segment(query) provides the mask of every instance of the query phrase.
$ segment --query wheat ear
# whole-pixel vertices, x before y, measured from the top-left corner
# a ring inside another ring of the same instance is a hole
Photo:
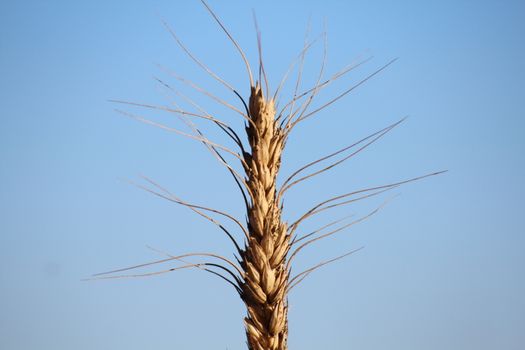
[[[276,181],[281,162],[281,157],[284,146],[285,134],[276,122],[274,100],[265,98],[261,87],[258,83],[250,89],[249,110],[253,124],[248,125],[247,132],[251,153],[245,154],[246,172],[248,179],[247,184],[252,194],[251,203],[248,209],[248,228],[250,235],[240,264],[245,271],[245,278],[242,287],[242,299],[247,307],[248,315],[245,319],[245,323],[249,349],[264,350],[283,350],[287,348],[288,325],[287,320],[287,292],[289,273],[286,267],[286,256],[290,248],[290,236],[281,216],[281,206],[278,200]]]
[[[344,68],[323,81],[325,66],[324,58],[314,86],[299,93],[305,56],[313,43],[306,39],[301,53],[285,74],[274,93],[270,92],[268,80],[263,66],[261,36],[257,23],[256,28],[259,57],[258,82],[254,80],[248,59],[237,42],[205,1],[200,0],[237,50],[247,71],[250,85],[250,94],[247,102],[235,88],[215,73],[192,53],[164,21],[165,26],[182,50],[213,79],[220,83],[241,101],[242,107],[237,107],[208,92],[195,83],[172,73],[177,80],[244,117],[247,145],[237,132],[225,122],[208,113],[196,103],[156,77],[157,82],[190,104],[197,111],[186,111],[174,104],[176,108],[116,100],[112,102],[176,114],[193,132],[188,133],[124,111],[119,112],[135,119],[202,143],[231,174],[242,194],[246,209],[247,225],[243,224],[232,215],[220,210],[186,202],[147,177],[142,177],[152,188],[142,185],[137,186],[153,194],[189,209],[215,225],[226,234],[233,244],[238,255],[235,261],[212,252],[198,252],[175,255],[156,251],[167,256],[163,259],[94,275],[92,279],[104,279],[152,276],[189,268],[196,268],[212,273],[233,286],[246,306],[247,312],[244,322],[249,350],[288,350],[288,293],[314,271],[321,267],[357,252],[360,248],[321,262],[291,277],[291,266],[294,259],[304,248],[367,219],[379,211],[384,204],[362,217],[327,231],[325,230],[350,217],[330,222],[307,234],[299,235],[297,231],[303,222],[322,212],[379,195],[405,184],[442,173],[436,172],[409,179],[352,191],[321,201],[290,224],[282,219],[283,197],[289,189],[308,179],[323,173],[350,159],[383,137],[401,123],[403,119],[352,144],[311,162],[295,171],[278,187],[277,182],[283,151],[288,137],[296,125],[339,100],[383,70],[396,60],[393,60],[311,112],[309,108],[319,91],[368,60],[361,60]],[[213,122],[238,146],[238,151],[209,140],[189,118]],[[276,102],[282,88],[296,63],[298,66],[294,92],[290,101],[277,113]],[[169,263],[176,261],[185,265],[139,274],[115,275],[122,272]],[[217,218],[227,219],[236,225],[237,231],[228,230]],[[225,155],[239,161],[242,171],[226,160]],[[324,57],[326,56],[326,35],[323,34],[325,44]],[[239,241],[238,235],[244,240],[244,246]],[[199,259],[196,263],[189,259]],[[319,170],[311,169],[320,166]],[[321,164],[330,161],[328,165]]]

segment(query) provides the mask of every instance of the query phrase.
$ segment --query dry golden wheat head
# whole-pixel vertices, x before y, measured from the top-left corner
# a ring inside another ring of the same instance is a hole
[[[205,1],[200,0],[239,52],[249,76],[250,92],[247,104],[239,92],[191,53],[168,25],[164,23],[176,42],[192,61],[237,97],[242,104],[240,108],[214,95],[193,82],[170,72],[180,82],[240,115],[246,124],[244,138],[227,123],[208,112],[164,81],[157,79],[160,84],[193,106],[196,110],[188,111],[179,107],[163,106],[122,101],[114,102],[172,113],[179,116],[193,132],[188,133],[124,111],[119,111],[138,120],[190,138],[202,142],[215,158],[230,172],[242,195],[246,209],[246,225],[227,212],[182,200],[149,178],[142,177],[151,187],[139,185],[142,189],[189,209],[220,228],[232,242],[237,253],[236,262],[215,253],[192,253],[177,255],[160,252],[167,257],[160,260],[94,275],[94,279],[150,276],[187,268],[197,268],[214,274],[233,286],[246,306],[247,313],[244,322],[249,350],[287,350],[288,328],[288,293],[309,275],[318,268],[352,254],[361,248],[322,262],[291,276],[292,260],[306,247],[320,240],[331,236],[368,218],[378,212],[382,205],[364,216],[343,224],[350,216],[333,221],[312,232],[300,235],[299,229],[304,221],[324,211],[383,194],[404,184],[441,173],[437,172],[401,181],[348,192],[319,202],[292,223],[285,222],[282,217],[283,197],[289,189],[308,179],[325,172],[350,159],[377,141],[401,123],[405,118],[350,145],[309,163],[295,171],[278,187],[277,179],[281,165],[281,157],[288,137],[297,125],[331,105],[380,72],[396,60],[391,61],[311,112],[310,106],[321,90],[361,65],[366,59],[346,67],[325,79],[326,35],[325,40],[325,54],[314,86],[303,91],[299,90],[305,56],[313,43],[307,41],[272,96],[262,61],[261,37],[257,25],[259,56],[259,79],[255,82],[246,56],[232,36]],[[238,151],[208,139],[192,120],[196,119],[211,121],[225,133],[238,147]],[[276,110],[275,102],[294,65],[298,67],[294,95],[282,109]],[[142,274],[114,275],[121,272],[175,261],[183,262],[182,266]],[[240,244],[237,235],[223,225],[219,218],[232,222],[243,236],[244,244]],[[226,154],[239,161],[242,171],[226,159]],[[207,260],[196,262],[188,261],[195,258]]]

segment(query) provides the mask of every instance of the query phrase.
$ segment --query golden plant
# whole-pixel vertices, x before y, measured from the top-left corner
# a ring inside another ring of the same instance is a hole
[[[204,71],[234,94],[241,104],[241,109],[219,98],[191,81],[176,75],[176,79],[238,114],[244,118],[247,144],[236,131],[225,122],[207,112],[192,100],[173,89],[170,85],[158,78],[159,82],[195,107],[195,112],[178,108],[114,100],[114,102],[170,112],[179,115],[192,132],[188,133],[124,111],[119,112],[138,120],[190,138],[202,142],[216,159],[229,171],[243,196],[247,220],[246,224],[226,212],[182,200],[149,178],[143,177],[153,188],[142,185],[137,185],[149,192],[190,209],[219,227],[230,239],[238,255],[235,262],[223,256],[212,253],[190,253],[176,256],[168,255],[165,259],[93,275],[98,279],[150,276],[188,268],[198,268],[214,274],[233,286],[246,306],[247,314],[244,320],[249,350],[287,350],[288,326],[288,293],[309,275],[320,267],[354,253],[357,249],[337,257],[319,263],[295,275],[290,274],[292,263],[300,251],[311,244],[335,234],[374,215],[382,206],[353,221],[337,225],[348,218],[333,221],[310,233],[301,235],[297,231],[303,222],[321,212],[382,194],[404,184],[441,173],[437,172],[393,183],[353,191],[321,201],[292,223],[285,222],[282,217],[283,197],[289,189],[348,160],[378,140],[401,123],[404,118],[350,145],[309,163],[292,173],[281,185],[277,185],[282,153],[288,138],[294,127],[340,99],[392,64],[393,60],[316,109],[310,110],[311,103],[320,91],[334,81],[348,73],[368,60],[349,65],[323,81],[325,62],[324,57],[314,86],[304,91],[299,91],[305,56],[313,43],[306,41],[296,60],[291,65],[275,91],[271,94],[262,59],[260,33],[256,24],[259,58],[258,67],[259,79],[255,81],[246,55],[230,33],[205,1],[200,0],[240,54],[248,74],[250,86],[250,94],[247,102],[236,89],[216,74],[190,51],[168,25],[164,24],[182,50]],[[238,152],[210,140],[189,118],[199,118],[215,123],[238,147]],[[294,94],[291,100],[277,111],[276,103],[282,88],[294,66],[298,66]],[[139,274],[116,274],[126,271],[178,260],[183,265],[159,271]],[[218,220],[219,216],[232,221],[244,236],[242,248],[237,238]],[[225,158],[226,153],[240,161],[241,172]],[[316,171],[311,168],[337,156],[342,157]],[[188,258],[201,258],[214,259],[201,262],[191,262]],[[326,53],[326,36],[324,40]]]

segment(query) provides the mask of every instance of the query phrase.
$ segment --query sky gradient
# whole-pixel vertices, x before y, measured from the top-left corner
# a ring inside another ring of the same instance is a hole
[[[444,169],[450,172],[396,189],[396,195],[378,215],[304,252],[294,271],[365,245],[364,250],[314,273],[290,295],[290,349],[488,350],[492,349],[521,350],[525,343],[525,226],[522,216],[525,191],[525,117],[522,106],[525,99],[525,21],[525,5],[519,1],[366,1],[291,1],[283,3],[247,1],[209,2],[256,66],[257,50],[251,10],[255,9],[263,37],[263,52],[272,90],[302,46],[309,17],[312,39],[321,34],[325,22],[328,35],[327,73],[333,73],[361,56],[374,58],[324,91],[313,106],[318,106],[397,56],[400,60],[364,85],[301,126],[291,135],[283,160],[282,179],[303,164],[338,149],[404,117],[410,118],[379,142],[345,164],[291,191],[285,202],[285,220],[292,220],[321,199],[367,186],[380,185]],[[168,114],[112,104],[110,98],[167,105],[178,96],[170,95],[154,80],[155,76],[179,87],[208,109],[241,130],[241,119],[176,83],[170,69],[238,105],[237,100],[185,56],[161,23],[164,19],[200,58],[247,97],[248,81],[239,55],[198,1],[75,2],[67,1],[21,1],[0,3],[0,348],[13,350],[164,349],[244,349],[243,305],[229,285],[200,271],[182,271],[151,278],[86,282],[81,280],[94,273],[162,258],[148,246],[173,254],[195,251],[213,251],[232,257],[232,249],[221,232],[186,209],[152,196],[129,183],[147,175],[184,199],[230,211],[242,219],[242,200],[227,173],[200,144],[115,113],[115,107],[184,129],[180,121]],[[389,196],[333,211],[305,225],[305,232],[352,212],[362,216]],[[322,56],[321,42],[315,44],[305,64],[304,88],[314,84]],[[213,139],[225,142],[213,129],[201,124]],[[281,105],[290,97],[291,85],[282,94]]]

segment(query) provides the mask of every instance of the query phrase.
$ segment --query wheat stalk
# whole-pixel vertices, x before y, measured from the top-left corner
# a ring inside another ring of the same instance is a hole
[[[294,258],[306,247],[369,218],[381,209],[385,203],[366,215],[334,228],[340,222],[347,220],[350,216],[329,223],[307,234],[299,235],[297,231],[303,222],[321,212],[379,195],[405,184],[442,173],[438,172],[392,183],[349,192],[321,201],[290,224],[282,219],[283,197],[288,190],[302,182],[336,167],[367,148],[403,122],[405,118],[352,144],[309,163],[295,171],[278,187],[277,180],[281,164],[281,157],[289,135],[296,126],[346,95],[396,61],[391,61],[311,112],[309,108],[319,91],[370,59],[364,59],[345,67],[324,81],[325,59],[323,60],[314,86],[304,91],[299,91],[306,53],[314,43],[306,40],[302,50],[288,70],[275,91],[271,94],[262,58],[261,36],[256,22],[257,40],[259,52],[258,79],[254,78],[249,62],[241,48],[206,2],[200,0],[240,54],[248,75],[250,86],[250,95],[247,103],[233,86],[214,72],[192,53],[164,21],[164,24],[182,50],[202,69],[236,96],[243,106],[238,107],[217,97],[193,82],[165,69],[180,82],[240,115],[246,122],[245,135],[249,145],[244,145],[243,138],[234,129],[162,80],[156,78],[161,85],[189,103],[197,111],[187,111],[177,105],[171,107],[116,100],[112,102],[175,114],[192,130],[191,134],[125,111],[120,112],[135,119],[201,142],[231,174],[243,197],[247,220],[246,226],[232,215],[220,210],[187,202],[147,177],[142,178],[152,187],[136,184],[140,188],[179,205],[187,207],[222,230],[232,242],[238,255],[236,262],[214,253],[203,252],[174,255],[160,252],[167,257],[160,260],[94,275],[92,279],[101,279],[151,276],[188,268],[197,268],[214,274],[233,286],[246,306],[247,314],[244,320],[249,350],[284,350],[288,348],[288,295],[291,290],[318,268],[352,254],[361,248],[322,262],[292,276],[291,269]],[[212,122],[234,141],[238,151],[212,141],[191,121],[196,118]],[[277,113],[275,104],[290,73],[296,64],[298,69],[293,98]],[[126,271],[163,264],[178,261],[185,265],[146,273],[121,274]],[[240,244],[234,233],[228,230],[218,217],[231,221],[238,227],[244,238],[244,245]],[[229,162],[223,155],[228,154],[240,162],[241,170]],[[325,161],[332,161],[318,170],[309,169]],[[187,259],[213,259],[193,262]],[[326,58],[326,37],[324,33],[325,51]]]

